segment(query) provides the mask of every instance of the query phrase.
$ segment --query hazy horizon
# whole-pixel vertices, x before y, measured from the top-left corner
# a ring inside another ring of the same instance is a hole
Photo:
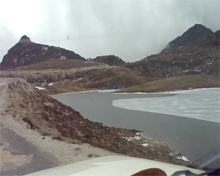
[[[9,49],[16,44],[23,35],[27,35],[33,42],[48,45],[59,46],[66,49],[71,50],[85,58],[92,58],[103,55],[115,55],[128,62],[133,62],[144,58],[150,55],[158,53],[171,41],[182,34],[191,27],[197,24],[201,24],[215,32],[219,29],[219,20],[215,20],[220,17],[219,0],[168,0],[136,0],[119,0],[121,1],[113,0],[109,1],[105,0],[101,1],[95,0],[65,0],[61,1],[57,0],[49,1],[51,0],[22,0],[18,1],[14,0],[8,0],[6,1],[0,1],[0,27],[1,31],[0,38],[0,62]]]

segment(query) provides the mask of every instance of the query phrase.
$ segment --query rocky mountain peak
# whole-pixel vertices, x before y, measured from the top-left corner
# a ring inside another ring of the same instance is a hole
[[[85,60],[84,58],[77,54],[72,51],[64,49],[64,48],[57,47],[40,44],[32,42],[28,36],[24,35],[20,38],[20,39],[18,43],[8,50],[8,52],[3,58],[1,65],[1,69],[13,68],[23,66],[29,65],[42,62],[50,59],[51,58],[65,58],[70,59]]]
[[[19,43],[31,43],[31,42],[30,38],[25,35],[24,35],[20,38]]]
[[[180,36],[178,37],[174,40],[170,42],[166,48],[169,49],[171,49],[182,46],[186,46],[191,47],[200,45],[206,40],[213,36],[214,33],[208,28],[200,24],[195,24],[194,26],[190,28]]]

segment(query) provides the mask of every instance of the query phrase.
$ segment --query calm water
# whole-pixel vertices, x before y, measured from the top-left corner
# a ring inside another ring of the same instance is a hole
[[[122,99],[140,98],[157,97],[165,97],[169,94],[114,94],[108,93],[88,92],[85,93],[76,93],[53,95],[52,97],[80,112],[81,115],[90,120],[96,122],[100,122],[108,126],[127,128],[141,130],[145,132],[145,136],[156,139],[160,139],[169,143],[171,147],[190,159],[191,161],[195,161],[201,157],[205,154],[213,150],[217,147],[219,147],[220,140],[219,139],[219,134],[220,124],[212,122],[171,115],[138,111],[118,108],[112,105],[113,100]],[[171,94],[169,96],[173,96]]]

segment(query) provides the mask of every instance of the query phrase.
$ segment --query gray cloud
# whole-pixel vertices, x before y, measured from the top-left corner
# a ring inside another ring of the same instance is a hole
[[[218,0],[141,0],[83,0],[67,0],[63,1],[57,0],[41,0],[42,12],[42,19],[38,22],[34,31],[25,31],[33,41],[56,46],[60,45],[65,48],[69,49],[87,58],[93,58],[99,55],[103,55],[114,54],[126,61],[134,61],[139,60],[149,55],[158,53],[165,47],[167,43],[174,39],[196,23],[202,24],[209,28],[214,32],[219,29],[219,7],[220,5]],[[14,45],[21,36],[16,33],[16,29],[9,28],[0,24],[0,29],[5,31],[5,35],[0,35],[0,41],[6,44],[0,53],[0,59],[5,54],[10,47]]]
[[[13,42],[16,40],[15,37],[10,29],[7,28],[7,25],[6,27],[1,19],[0,22],[0,32],[1,30],[0,35],[0,62],[1,60],[1,59],[7,52],[12,46],[12,45],[16,44]]]

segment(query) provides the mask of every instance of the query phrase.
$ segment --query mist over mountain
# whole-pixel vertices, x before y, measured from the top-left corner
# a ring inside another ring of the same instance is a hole
[[[115,0],[92,1],[88,0],[78,1],[67,0],[63,1],[57,0],[35,0],[29,1],[25,0],[19,1],[14,1],[9,0],[0,2],[0,28],[1,32],[0,37],[0,62],[11,46],[18,41],[23,34],[28,35],[33,41],[51,46],[59,46],[75,52],[86,58],[92,58],[103,55],[116,55],[127,62],[133,62],[150,55],[159,53],[168,43],[182,33],[187,29],[197,23],[206,26],[215,32],[219,29],[219,20],[216,20],[219,15],[219,8],[220,4],[219,0],[192,0],[188,1],[174,0],[146,0],[139,0],[139,2],[132,0],[121,1]]]

